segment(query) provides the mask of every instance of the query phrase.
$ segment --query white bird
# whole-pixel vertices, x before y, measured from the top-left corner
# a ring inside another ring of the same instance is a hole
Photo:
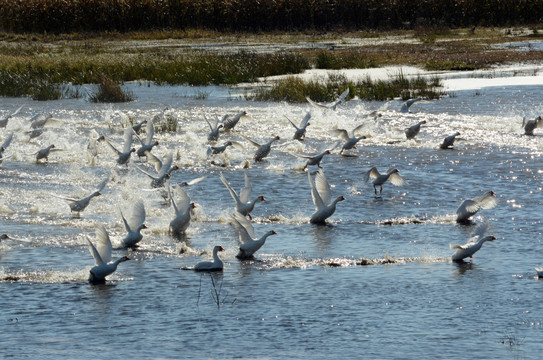
[[[33,154],[36,155],[36,162],[37,162],[42,159],[46,159],[44,160],[48,161],[48,156],[49,156],[51,151],[56,147],[54,146],[56,145],[52,144],[51,145],[45,148],[39,150],[39,151]]]
[[[223,271],[223,267],[224,267],[222,260],[218,257],[218,252],[220,251],[224,251],[223,247],[221,246],[215,246],[213,249],[213,257],[214,261],[212,262],[207,261],[201,262],[195,265],[194,270],[197,271]]]
[[[242,111],[233,117],[229,119],[228,115],[225,115],[222,120],[223,129],[226,131],[232,130],[237,124],[242,117],[247,115],[246,111]]]
[[[460,135],[460,132],[457,132],[454,134],[446,137],[443,142],[440,146],[441,149],[449,149],[453,147],[456,136]]]
[[[40,113],[31,118],[30,121],[31,122],[30,127],[32,129],[42,129],[46,124],[52,120],[52,114],[45,115],[45,114]]]
[[[422,100],[422,98],[420,97],[416,97],[418,98],[409,99],[403,103],[401,107],[400,112],[404,113],[408,113],[410,111],[410,107],[415,103]]]
[[[106,277],[116,271],[119,263],[120,263],[131,259],[126,256],[122,257],[111,263],[112,245],[109,236],[105,228],[101,225],[99,225],[96,230],[96,246],[86,237],[90,251],[95,260],[95,266],[90,269],[89,282],[94,283],[104,283]]]
[[[210,133],[209,133],[207,138],[209,142],[214,142],[218,140],[220,132],[219,132],[222,127],[224,126],[221,122],[220,124],[218,119],[214,120],[216,121],[212,125],[206,117],[204,115],[204,118],[208,125],[210,129]],[[222,122],[226,119],[228,115],[224,116]]]
[[[359,141],[366,138],[366,136],[362,136],[358,137],[355,135],[356,131],[357,131],[366,126],[368,124],[361,124],[356,127],[351,131],[351,135],[349,135],[348,131],[344,129],[334,129],[331,131],[345,141],[340,152],[341,155],[344,150],[349,150],[353,148],[357,149],[356,145]]]
[[[345,200],[344,196],[340,196],[331,202],[330,193],[330,186],[325,176],[323,169],[320,169],[315,176],[315,183],[313,180],[309,171],[308,172],[308,179],[310,184],[312,197],[314,203],[316,207],[316,212],[311,215],[310,223],[318,224],[319,223],[324,223],[326,219],[335,213],[337,202]]]
[[[118,155],[117,162],[120,165],[126,164],[127,167],[129,162],[131,153],[135,152],[137,150],[131,147],[133,139],[133,129],[130,127],[124,130],[123,140],[124,140],[123,146],[121,150],[118,150],[107,138],[106,141],[112,150]]]
[[[89,162],[91,165],[95,165],[96,161],[96,157],[98,156],[98,143],[105,140],[105,138],[103,135],[99,135],[98,133],[94,131],[88,139],[87,146],[87,158]]]
[[[151,184],[151,188],[156,188],[163,187],[166,181],[171,177],[170,173],[176,168],[172,166],[173,156],[170,152],[167,157],[162,164],[160,169],[157,175],[153,175],[137,166],[135,168],[152,179]],[[146,153],[149,154],[149,152]]]
[[[240,195],[238,196],[234,189],[230,185],[224,176],[221,171],[219,175],[222,182],[226,186],[232,197],[236,203],[235,210],[241,214],[245,216],[249,216],[250,219],[252,219],[251,213],[254,207],[257,202],[265,201],[264,196],[259,196],[251,200],[250,198],[252,190],[252,185],[250,181],[246,172],[245,172],[244,176],[245,180],[245,186],[240,191]]]
[[[370,179],[373,179],[372,183],[374,188],[375,195],[377,195],[376,187],[380,185],[380,195],[382,192],[382,187],[384,183],[388,180],[395,186],[400,186],[404,185],[405,181],[399,174],[399,170],[395,168],[390,169],[384,174],[380,174],[376,167],[372,167],[369,171],[365,173],[364,182],[366,182]]]
[[[238,233],[240,244],[239,253],[235,256],[240,259],[248,259],[253,257],[254,253],[260,249],[264,244],[267,238],[271,235],[275,235],[277,233],[273,230],[266,232],[260,239],[256,236],[252,225],[241,213],[236,212],[228,218]]]
[[[522,126],[525,131],[525,135],[533,136],[534,135],[533,131],[537,128],[541,127],[543,123],[543,120],[541,116],[539,116],[533,120],[527,120],[524,116]]]
[[[478,226],[473,235],[464,245],[454,244],[450,244],[450,249],[457,249],[455,253],[452,256],[452,261],[459,262],[468,257],[472,257],[474,253],[478,251],[481,247],[484,242],[496,240],[495,236],[484,236],[488,228],[488,224],[489,223],[485,222]]]
[[[13,138],[13,134],[14,133],[10,132],[5,139],[0,148],[0,165],[4,157],[4,153],[10,144]]]
[[[317,107],[329,109],[336,110],[336,107],[343,102],[344,102],[349,93],[349,88],[347,88],[335,101],[329,104],[324,104],[315,102],[312,100],[307,96],[306,97],[307,101],[311,104]]]
[[[280,137],[278,136],[275,137],[268,142],[262,145],[238,133],[239,135],[250,143],[254,146],[258,148],[257,149],[254,156],[254,160],[257,161],[261,161],[266,157],[268,156],[271,150],[271,146],[274,141],[280,140]]]
[[[89,204],[92,199],[97,196],[100,196],[107,183],[110,179],[106,178],[99,184],[95,190],[88,195],[82,198],[78,199],[69,197],[61,196],[53,194],[53,196],[60,198],[69,202],[69,207],[70,205],[71,212],[77,212],[78,214],[86,208]]]
[[[301,121],[299,125],[300,126],[296,126],[289,118],[285,116],[287,119],[292,125],[296,130],[294,134],[293,139],[299,140],[301,141],[305,139],[306,132],[306,128],[310,125],[309,121],[312,115],[308,112]]]
[[[457,216],[457,222],[463,223],[470,222],[469,218],[476,214],[479,210],[484,209],[490,209],[494,207],[498,204],[499,200],[496,198],[496,194],[492,191],[488,191],[479,197],[471,199],[464,200],[459,207],[456,212]]]
[[[178,202],[177,202],[172,194],[171,187],[168,187],[168,191],[171,202],[175,212],[175,217],[170,223],[169,229],[174,236],[178,237],[184,234],[186,230],[190,224],[191,218],[191,210],[194,209],[195,205],[191,200],[182,187],[177,186],[175,191],[177,196]]]
[[[420,122],[414,125],[413,125],[405,130],[406,138],[409,139],[413,139],[419,134],[420,130],[422,124],[426,124],[426,120],[424,120]]]
[[[135,204],[131,215],[129,220],[127,221],[123,214],[121,209],[121,215],[125,228],[128,233],[122,241],[124,247],[133,247],[144,238],[140,231],[148,227],[144,224],[146,216],[144,205],[142,200],[138,200]]]
[[[159,145],[159,141],[153,141],[154,133],[154,126],[152,121],[148,121],[146,127],[146,136],[145,141],[140,138],[135,131],[134,133],[136,137],[139,141],[141,146],[137,149],[136,154],[139,158],[146,156],[146,152],[151,152],[152,148]]]
[[[0,120],[0,128],[4,128],[7,127],[8,121],[14,116],[22,109],[24,105],[22,105],[12,113],[8,114],[7,116]]]

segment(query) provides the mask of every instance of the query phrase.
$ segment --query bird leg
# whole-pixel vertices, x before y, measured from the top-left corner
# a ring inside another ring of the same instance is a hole
[[[382,191],[382,184],[380,187],[380,192],[379,192],[381,195]]]
[[[374,190],[376,196],[377,194],[376,186],[374,184]]]
[[[253,220],[253,219],[250,213],[248,213],[248,216],[251,221]]]

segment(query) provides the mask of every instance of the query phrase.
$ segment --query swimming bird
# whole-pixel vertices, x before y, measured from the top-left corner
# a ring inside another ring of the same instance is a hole
[[[95,190],[88,195],[82,198],[78,199],[69,197],[61,196],[53,194],[53,196],[60,198],[69,202],[69,207],[70,205],[71,212],[76,212],[79,216],[79,213],[86,209],[92,199],[97,196],[100,196],[107,183],[109,180],[109,178],[106,178],[99,184]]]
[[[525,135],[533,136],[534,135],[533,131],[537,128],[541,127],[543,123],[543,120],[541,116],[539,116],[533,120],[527,120],[525,116],[523,119],[522,126],[525,131]]]
[[[12,113],[8,114],[7,116],[0,120],[0,128],[4,128],[7,127],[8,121],[14,116],[22,109],[24,105],[22,105]]]
[[[415,103],[422,100],[421,96],[416,98],[409,99],[403,103],[399,112],[406,113],[410,112],[410,107]]]
[[[413,125],[405,130],[406,138],[409,139],[413,139],[419,134],[420,130],[422,124],[426,124],[426,120],[424,120],[420,122],[414,125]]]
[[[536,277],[537,276],[539,278],[543,278],[543,267],[536,267],[535,269],[537,273]]]
[[[128,168],[128,161],[129,163],[131,153],[136,152],[136,148],[131,148],[133,139],[133,130],[130,126],[124,130],[123,140],[124,139],[122,150],[118,150],[107,138],[106,141],[110,147],[118,156],[117,160],[117,164],[121,165],[125,164]]]
[[[287,119],[292,125],[296,130],[294,134],[293,139],[303,141],[305,138],[306,132],[306,128],[310,125],[309,121],[312,115],[308,112],[301,121],[298,127],[287,117]]]
[[[178,237],[184,234],[186,230],[190,224],[191,218],[191,210],[195,208],[195,204],[191,200],[182,187],[177,186],[175,191],[178,202],[176,202],[175,198],[172,194],[171,187],[168,187],[168,194],[175,212],[175,217],[170,223],[169,227],[170,231],[174,236]]]
[[[5,151],[9,146],[10,145],[13,138],[13,134],[14,133],[10,132],[5,139],[0,148],[0,164],[1,164],[5,157],[4,158],[4,153]]]
[[[345,200],[344,196],[340,196],[331,202],[330,193],[330,186],[327,180],[323,169],[319,169],[315,176],[315,183],[313,180],[309,171],[308,172],[308,179],[310,184],[312,197],[314,203],[316,207],[316,212],[313,213],[310,219],[310,223],[317,224],[322,223],[334,213],[338,202]]]
[[[241,214],[235,211],[234,214],[229,217],[231,223],[237,231],[240,243],[239,253],[235,256],[240,259],[248,259],[253,257],[254,253],[260,249],[264,245],[267,238],[271,235],[275,235],[276,233],[273,229],[267,232],[260,238],[256,237],[252,224]]]
[[[39,151],[33,154],[36,155],[36,162],[37,162],[42,159],[46,159],[44,160],[48,161],[48,156],[49,156],[51,151],[56,147],[54,146],[56,145],[52,144],[47,147],[39,150]]]
[[[170,152],[162,164],[162,165],[156,176],[151,174],[148,172],[142,169],[138,166],[135,166],[135,168],[146,175],[152,179],[151,184],[151,188],[156,188],[163,187],[165,183],[170,177],[171,172],[176,168],[172,167],[173,156]]]
[[[349,93],[349,88],[347,88],[335,101],[329,104],[318,103],[313,101],[307,95],[306,97],[307,101],[311,104],[317,107],[322,108],[336,110],[336,107],[343,102],[344,102]]]
[[[388,180],[395,186],[400,186],[404,185],[405,181],[399,174],[399,170],[395,168],[391,168],[384,174],[380,174],[376,167],[372,167],[369,171],[365,173],[364,178],[365,183],[370,179],[373,179],[372,183],[374,188],[375,195],[377,195],[376,187],[380,185],[380,195],[382,192],[382,187],[384,183]]]
[[[10,239],[10,237],[6,234],[1,234],[0,237],[0,242],[1,240]]]
[[[464,200],[456,211],[457,217],[456,221],[460,223],[469,223],[470,219],[469,218],[476,214],[479,210],[484,209],[490,209],[494,207],[498,204],[499,200],[496,198],[496,194],[492,191],[488,191],[479,197],[471,199]]]
[[[443,142],[440,146],[441,149],[449,149],[453,147],[456,136],[460,135],[460,132],[457,132],[454,134],[446,137]]]
[[[205,261],[197,263],[194,268],[195,271],[223,271],[223,266],[224,268],[223,262],[218,256],[218,252],[220,251],[224,251],[223,247],[221,246],[215,246],[213,249],[213,262]]]
[[[146,156],[146,152],[150,152],[154,147],[159,145],[159,141],[153,141],[154,133],[154,126],[152,121],[148,121],[146,127],[146,137],[144,142],[134,131],[135,136],[139,141],[141,145],[140,148],[137,149],[136,154],[139,158]]]
[[[226,131],[232,130],[235,127],[242,117],[247,115],[247,111],[242,111],[231,118],[227,115],[224,116],[222,120],[223,130]]]
[[[344,150],[349,150],[353,148],[357,149],[356,145],[359,141],[366,138],[366,136],[362,136],[358,137],[355,135],[356,131],[357,131],[366,126],[368,124],[361,124],[354,128],[351,132],[350,137],[347,130],[343,129],[334,129],[331,131],[345,141],[340,152],[341,155]]]
[[[134,205],[131,216],[128,221],[126,220],[121,209],[120,213],[126,230],[128,234],[124,237],[122,241],[123,247],[134,247],[144,238],[140,231],[147,228],[144,222],[145,222],[146,214],[143,202],[142,200],[138,200]]]
[[[488,228],[488,222],[485,222],[478,226],[473,235],[464,245],[454,244],[450,244],[450,249],[457,249],[455,253],[452,256],[452,260],[456,262],[460,262],[464,259],[468,257],[472,257],[481,247],[484,242],[496,240],[496,237],[492,236],[484,236]]]
[[[230,185],[222,173],[219,174],[221,180],[228,190],[236,203],[235,210],[245,216],[249,216],[250,219],[252,219],[251,212],[253,211],[254,207],[257,202],[265,201],[264,196],[259,196],[250,201],[250,198],[252,190],[252,185],[250,181],[246,172],[244,173],[245,185],[240,191],[240,195],[238,196],[234,189]]]
[[[100,283],[104,283],[106,277],[116,271],[117,268],[120,263],[131,259],[126,256],[122,257],[111,263],[112,245],[109,236],[103,225],[99,225],[96,230],[96,246],[86,237],[88,243],[90,252],[95,260],[95,266],[90,269],[89,282],[95,284]]]
[[[207,138],[209,143],[210,142],[214,142],[218,140],[220,132],[219,132],[222,127],[224,126],[221,122],[220,124],[218,119],[214,120],[216,121],[212,125],[206,117],[204,117],[205,120],[209,126],[210,130],[210,133],[209,133]],[[227,115],[223,118],[223,122],[225,119],[228,115]]]
[[[274,142],[281,139],[278,135],[266,143],[262,145],[238,133],[239,135],[250,143],[254,146],[258,148],[257,149],[254,156],[254,160],[257,161],[261,161],[266,157],[268,156],[271,150],[271,146],[273,142]]]

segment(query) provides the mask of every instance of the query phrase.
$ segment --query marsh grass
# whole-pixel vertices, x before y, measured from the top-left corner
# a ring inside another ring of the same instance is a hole
[[[118,82],[110,78],[103,76],[100,82],[96,91],[89,96],[89,101],[99,103],[110,103],[129,102],[135,99],[133,94],[129,91],[123,90]]]
[[[428,79],[421,77],[410,79],[400,73],[389,80],[371,80],[369,77],[361,81],[355,82],[350,81],[343,75],[329,76],[325,81],[312,80],[306,81],[294,76],[287,77],[278,81],[268,88],[262,87],[253,95],[248,98],[261,101],[284,101],[294,103],[302,103],[306,101],[306,96],[317,102],[330,102],[334,100],[348,87],[350,91],[349,98],[356,96],[361,99],[383,101],[400,97],[405,100],[420,96],[430,99],[436,99],[445,95],[441,88],[440,80],[436,77]]]

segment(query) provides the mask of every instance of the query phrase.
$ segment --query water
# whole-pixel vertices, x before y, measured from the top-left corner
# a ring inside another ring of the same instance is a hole
[[[3,241],[0,245],[0,292],[1,315],[0,352],[4,358],[94,358],[97,351],[113,358],[306,358],[327,359],[337,357],[380,359],[457,358],[468,353],[475,358],[536,358],[540,357],[543,315],[541,304],[543,282],[535,278],[534,267],[543,265],[541,257],[542,129],[533,137],[522,136],[521,119],[541,114],[541,79],[534,72],[525,85],[487,78],[465,79],[465,89],[454,78],[454,96],[413,105],[411,114],[399,114],[400,101],[382,103],[353,100],[330,112],[303,105],[247,102],[238,98],[241,89],[130,86],[138,100],[121,105],[95,105],[82,99],[42,102],[20,99],[3,99],[1,110],[4,115],[24,104],[20,113],[0,133],[2,140],[10,130],[16,135],[8,151],[14,155],[2,164],[0,174],[0,229],[14,238],[29,242]],[[158,133],[155,154],[164,156],[171,151],[180,170],[173,173],[172,184],[207,175],[206,181],[185,189],[199,206],[185,245],[169,236],[167,228],[174,212],[157,192],[148,191],[150,180],[132,165],[147,166],[134,159],[129,168],[116,166],[112,152],[102,143],[94,167],[87,164],[86,141],[94,129],[120,142],[127,115],[136,122],[160,114],[165,109],[180,122],[176,133]],[[264,195],[269,201],[258,204],[253,212],[256,235],[275,230],[253,261],[237,261],[237,236],[225,220],[234,203],[218,176],[220,170],[238,192],[243,183],[242,164],[255,150],[235,134],[222,134],[219,143],[232,139],[245,144],[245,149],[229,148],[227,159],[218,156],[213,160],[231,164],[227,167],[212,166],[206,156],[208,128],[203,115],[211,119],[245,110],[249,115],[236,128],[259,142],[281,135],[267,160],[247,169],[255,195]],[[351,129],[363,121],[371,123],[363,132],[371,136],[347,157],[328,155],[322,163],[332,188],[332,196],[345,196],[326,226],[309,225],[308,221],[314,209],[302,161],[289,153],[321,151],[337,140],[328,130],[336,127]],[[105,285],[90,285],[86,280],[93,261],[86,244],[97,224],[104,224],[116,246],[124,235],[119,209],[126,211],[140,197],[146,205],[148,226],[139,250],[114,250],[114,257],[128,255],[133,260],[121,264]],[[493,189],[501,202],[496,208],[479,212],[474,223],[490,222],[489,232],[498,239],[484,245],[469,263],[452,264],[449,243],[464,243],[476,227],[455,224],[454,214],[461,201]],[[383,171],[396,166],[407,182],[402,188],[385,184],[382,198],[375,198],[372,186],[362,182],[363,174],[374,165]],[[106,176],[112,177],[102,196],[95,198],[79,218],[71,216],[67,202],[51,195],[82,196]],[[212,247],[223,245],[224,274],[202,275],[182,269],[210,258]],[[38,112],[51,113],[56,120],[41,137],[28,141],[29,119]],[[307,110],[313,114],[305,143],[291,140],[294,129],[283,116],[299,122]],[[36,164],[31,153],[52,143],[62,150],[51,154],[48,164]],[[404,141],[403,129],[421,120],[427,121],[416,141]],[[444,137],[458,131],[462,133],[453,150],[437,150]],[[364,120],[363,114],[381,108],[382,117],[375,121]],[[197,94],[208,94],[205,100],[196,99]],[[497,86],[484,87],[486,80]]]

